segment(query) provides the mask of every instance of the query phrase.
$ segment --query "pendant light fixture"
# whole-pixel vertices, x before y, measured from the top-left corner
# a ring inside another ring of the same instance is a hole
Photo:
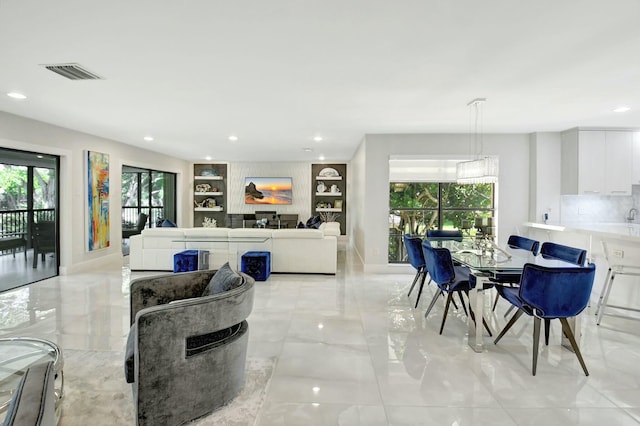
[[[494,157],[483,156],[482,112],[482,105],[486,102],[486,98],[475,98],[466,105],[472,108],[475,115],[473,137],[473,154],[476,158],[469,161],[459,162],[456,167],[456,181],[460,184],[495,183],[498,181],[498,159]]]

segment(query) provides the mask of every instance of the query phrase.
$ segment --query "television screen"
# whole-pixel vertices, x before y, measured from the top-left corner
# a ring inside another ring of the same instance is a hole
[[[292,178],[288,177],[245,177],[245,204],[274,204],[287,205],[292,204]]]

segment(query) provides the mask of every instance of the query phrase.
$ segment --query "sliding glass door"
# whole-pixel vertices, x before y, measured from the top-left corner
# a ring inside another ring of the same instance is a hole
[[[45,154],[0,148],[0,291],[4,291],[37,281],[58,275],[59,259],[58,215],[59,191],[59,157]]]

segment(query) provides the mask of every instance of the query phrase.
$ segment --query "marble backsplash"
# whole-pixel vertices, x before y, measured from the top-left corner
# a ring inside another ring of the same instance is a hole
[[[587,222],[591,223],[598,222],[619,223],[625,221],[629,214],[629,210],[634,207],[640,209],[640,185],[632,185],[632,196],[613,196],[591,195],[565,195],[561,196],[561,216],[560,220],[562,223]],[[640,213],[637,213],[635,223],[640,223]],[[550,218],[550,223],[558,221],[553,218]]]

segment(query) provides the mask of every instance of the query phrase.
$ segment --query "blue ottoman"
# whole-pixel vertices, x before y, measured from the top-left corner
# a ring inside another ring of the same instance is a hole
[[[241,260],[241,271],[252,277],[257,281],[266,281],[270,274],[270,267],[271,261],[270,256],[270,252],[266,251],[249,251],[242,255]]]
[[[205,250],[187,250],[174,254],[174,266],[173,271],[174,273],[185,272],[208,269],[209,261],[209,252]]]

